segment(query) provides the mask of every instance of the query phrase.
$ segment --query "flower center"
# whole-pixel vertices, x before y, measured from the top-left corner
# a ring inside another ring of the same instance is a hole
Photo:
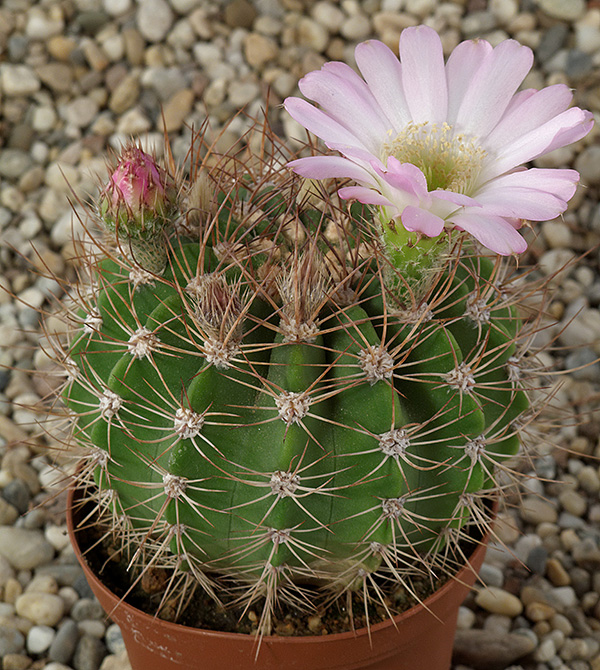
[[[461,134],[455,135],[452,126],[446,123],[440,125],[425,123],[418,124],[410,123],[391,141],[382,146],[383,162],[391,155],[403,163],[409,163],[419,168],[425,176],[429,191],[440,189],[466,194],[473,190],[473,185],[480,171],[486,152],[475,141]]]

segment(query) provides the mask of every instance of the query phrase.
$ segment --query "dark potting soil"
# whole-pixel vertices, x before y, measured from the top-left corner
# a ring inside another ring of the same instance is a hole
[[[247,609],[233,603],[233,599],[219,593],[224,606],[219,605],[199,587],[191,594],[166,596],[173,571],[150,567],[141,576],[127,569],[128,560],[116,549],[101,528],[87,524],[76,531],[78,543],[91,569],[111,591],[131,605],[153,616],[157,614],[160,618],[188,626],[211,630],[257,635],[263,604],[260,600]],[[404,591],[392,597],[386,596],[383,603],[374,599],[365,603],[363,590],[352,594],[349,601],[343,596],[326,609],[317,611],[298,609],[286,603],[278,603],[272,617],[271,635],[292,636],[322,635],[346,632],[376,624],[408,609],[429,596],[445,582],[447,577],[437,580],[413,579],[411,584],[416,597]],[[475,549],[475,543],[466,542],[462,549],[467,557]],[[88,518],[85,508],[75,510],[75,528],[78,518]],[[315,602],[322,596],[315,587]],[[179,605],[183,596],[185,605],[182,609]],[[310,598],[311,587],[306,587],[306,591]]]

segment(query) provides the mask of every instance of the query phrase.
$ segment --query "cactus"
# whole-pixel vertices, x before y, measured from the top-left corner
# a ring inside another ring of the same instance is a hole
[[[95,212],[109,238],[92,238],[93,253],[86,256],[92,281],[70,292],[78,305],[67,310],[74,329],[62,357],[68,379],[61,394],[84,464],[78,475],[94,493],[97,507],[117,546],[128,552],[132,566],[172,568],[175,583],[199,584],[217,599],[229,592],[242,605],[265,601],[260,632],[268,632],[275,600],[287,600],[298,605],[308,584],[318,589],[326,600],[362,589],[379,595],[399,587],[412,594],[411,579],[454,570],[469,523],[486,528],[491,514],[484,500],[502,487],[496,478],[519,448],[519,433],[529,411],[521,346],[525,340],[517,313],[518,294],[502,259],[481,254],[465,236],[456,232],[439,243],[437,267],[416,278],[401,275],[381,244],[375,216],[366,205],[341,205],[332,187],[310,185],[282,166],[278,146],[253,161],[196,159],[187,182],[174,186],[176,178],[135,145],[125,149]],[[132,191],[117,189],[118,180],[127,172]],[[132,155],[144,170],[130,170]],[[150,253],[140,253],[140,240],[150,246]],[[276,140],[265,130],[264,145]]]

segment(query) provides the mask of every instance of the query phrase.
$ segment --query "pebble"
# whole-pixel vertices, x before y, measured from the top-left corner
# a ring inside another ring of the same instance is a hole
[[[5,63],[0,65],[0,87],[5,96],[29,96],[39,91],[41,87],[41,82],[38,76],[30,66],[18,64],[9,64]]]
[[[52,627],[45,625],[34,625],[27,634],[26,643],[27,650],[30,654],[37,655],[45,653],[50,647],[56,635],[56,631]]]
[[[458,630],[455,637],[453,656],[453,663],[462,663],[477,670],[501,670],[521,658],[532,652],[535,648],[535,642],[526,636],[513,633],[508,633],[501,635],[491,631],[474,629],[472,630]]]
[[[586,6],[585,0],[537,0],[537,5],[544,13],[553,18],[565,21],[575,21],[581,18],[585,12]]]
[[[21,652],[24,648],[25,644],[25,637],[21,632],[10,627],[0,624],[0,660],[9,654],[13,654]]]
[[[66,664],[70,662],[74,654],[79,638],[79,630],[76,623],[71,619],[64,619],[61,623],[51,644],[48,653],[49,659],[53,661]]]
[[[168,3],[164,0],[146,0],[138,5],[137,16],[137,27],[144,38],[151,43],[159,42],[165,38],[173,23],[174,19],[174,15]]]
[[[555,506],[548,502],[536,496],[527,496],[522,502],[520,512],[521,518],[528,523],[535,525],[545,522],[554,523],[558,520],[558,513]]]
[[[64,601],[57,595],[40,592],[29,592],[21,595],[16,599],[15,606],[17,614],[29,620],[35,624],[50,626],[54,626],[59,623],[63,616],[65,608]]]
[[[497,587],[489,586],[479,591],[475,597],[475,603],[480,607],[491,613],[500,614],[511,617],[517,617],[523,610],[523,603],[514,595],[504,590]]]
[[[51,561],[54,555],[54,547],[43,537],[43,532],[12,527],[0,526],[0,555],[7,559],[14,568],[20,570],[29,570],[35,568]]]
[[[577,157],[575,161],[575,169],[580,172],[582,182],[590,186],[600,184],[600,146],[596,145],[592,145],[584,149]]]
[[[107,652],[105,645],[95,637],[84,635],[79,641],[76,647],[72,663],[75,670],[99,670],[101,663]]]

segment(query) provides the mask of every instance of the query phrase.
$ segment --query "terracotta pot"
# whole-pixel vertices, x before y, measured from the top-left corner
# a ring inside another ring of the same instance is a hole
[[[485,556],[488,538],[478,545],[465,566],[441,588],[420,604],[389,620],[372,626],[370,632],[365,628],[352,632],[311,637],[284,637],[270,636],[263,639],[258,657],[255,661],[256,641],[252,636],[199,629],[162,621],[123,602],[103,584],[91,570],[77,543],[72,512],[75,490],[70,488],[67,524],[73,547],[91,588],[106,612],[120,626],[133,670],[416,670],[448,670],[450,666],[458,609],[474,582]]]

